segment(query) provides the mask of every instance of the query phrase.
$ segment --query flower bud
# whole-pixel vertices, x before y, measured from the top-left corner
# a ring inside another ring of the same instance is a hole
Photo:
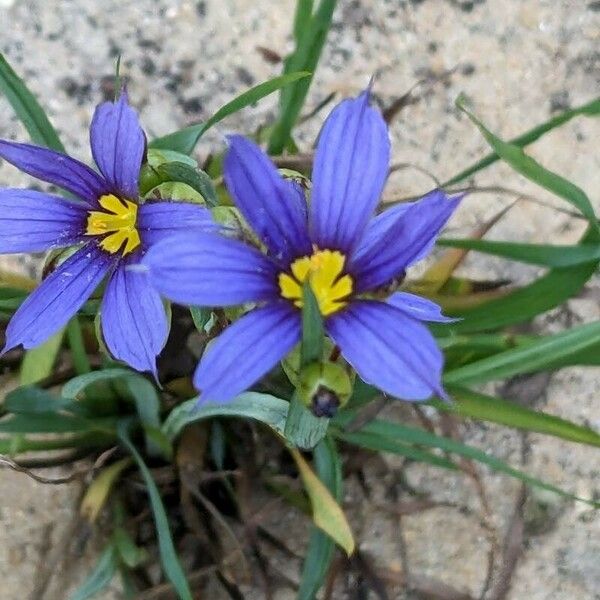
[[[302,402],[318,417],[325,417],[330,418],[334,416],[338,409],[344,406],[351,396],[352,386],[350,378],[343,367],[335,363],[326,362],[324,363],[312,363],[301,370],[298,383],[298,391]]]

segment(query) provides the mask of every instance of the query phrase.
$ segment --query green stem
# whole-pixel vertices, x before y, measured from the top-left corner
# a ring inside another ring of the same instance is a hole
[[[78,375],[82,375],[91,371],[91,367],[85,348],[81,327],[78,319],[75,315],[69,322],[67,326],[67,335],[70,348],[71,348],[72,358],[75,370]]]

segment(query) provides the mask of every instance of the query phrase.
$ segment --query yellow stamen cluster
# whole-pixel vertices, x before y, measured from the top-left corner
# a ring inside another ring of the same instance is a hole
[[[130,253],[138,247],[141,242],[139,234],[136,228],[138,206],[132,202],[120,199],[114,195],[110,194],[102,196],[99,200],[99,204],[107,212],[99,211],[90,211],[88,214],[86,235],[105,236],[100,243],[101,247],[109,253],[114,254],[121,250],[123,255]]]
[[[315,249],[311,256],[305,256],[294,261],[291,266],[291,274],[283,273],[279,274],[279,286],[282,297],[293,301],[295,307],[302,308],[303,288],[304,281],[308,281],[318,303],[320,311],[323,316],[328,316],[342,309],[347,303],[346,301],[353,289],[353,281],[349,274],[342,275],[346,258],[340,251],[324,250]]]

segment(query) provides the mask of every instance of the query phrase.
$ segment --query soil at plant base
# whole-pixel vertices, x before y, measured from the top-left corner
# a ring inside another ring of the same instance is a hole
[[[307,112],[334,91],[339,97],[359,92],[376,72],[375,101],[386,107],[420,81],[412,101],[398,113],[391,126],[395,162],[420,166],[402,168],[391,177],[385,193],[388,201],[419,194],[431,188],[434,176],[443,181],[487,151],[477,130],[453,106],[460,91],[471,97],[475,111],[495,131],[508,139],[566,108],[583,103],[597,93],[600,76],[600,15],[598,2],[446,0],[340,1],[327,48],[308,99]],[[115,57],[120,54],[130,93],[150,137],[208,117],[227,100],[249,86],[281,72],[272,59],[290,50],[292,0],[206,2],[160,1],[121,2],[6,0],[0,3],[0,22],[5,23],[1,49],[47,108],[67,147],[81,159],[90,159],[86,133],[94,104],[110,95]],[[349,590],[377,586],[371,575],[383,580],[391,598],[476,598],[484,586],[492,528],[498,533],[497,570],[487,598],[574,600],[594,600],[600,588],[600,518],[584,506],[533,493],[524,500],[518,484],[480,469],[472,479],[388,458],[360,462],[364,476],[351,475],[345,500],[363,553],[351,564],[338,563],[341,583],[346,576]],[[0,473],[3,494],[0,509],[0,569],[5,599],[42,598],[66,599],[95,562],[99,540],[72,539],[65,560],[54,562],[53,548],[69,533],[80,490],[77,485],[49,486],[33,482],[24,475],[5,470]],[[488,425],[468,425],[458,428],[465,440],[583,496],[598,494],[596,451],[534,434],[526,436]],[[549,378],[525,379],[500,389],[507,397],[599,429],[597,398],[600,382],[597,370],[567,369]],[[530,150],[537,159],[587,190],[596,204],[600,180],[598,148],[599,120],[578,119],[545,137]],[[582,222],[537,203],[520,200],[492,230],[493,239],[573,244],[584,228]],[[467,234],[515,200],[508,194],[493,192],[468,197],[448,229],[453,236]],[[594,279],[582,296],[534,323],[538,330],[552,332],[578,322],[598,318],[598,279]],[[221,143],[223,132],[253,129],[273,116],[277,102],[274,96],[232,118],[205,137],[197,152],[200,157]],[[476,278],[525,282],[537,270],[472,255],[461,271]],[[274,506],[262,526],[301,553],[307,525],[295,511]],[[505,186],[555,206],[564,206],[498,163],[470,182],[478,186]],[[26,134],[4,101],[0,105],[0,137],[26,140]],[[267,548],[268,559],[279,573],[297,581],[298,561]],[[303,124],[296,138],[301,148],[310,149],[322,119],[320,115]],[[40,260],[6,256],[1,265],[36,274]],[[0,173],[4,186],[29,185],[30,179],[4,164]],[[263,598],[260,584],[244,588],[245,598]],[[407,564],[414,592],[401,591]],[[215,581],[205,597],[227,597]],[[293,598],[293,592],[282,583],[274,598]],[[403,407],[391,407],[400,419],[415,418]],[[482,518],[480,490],[484,490],[489,510]],[[99,598],[119,598],[118,586]],[[348,597],[339,583],[338,597]]]

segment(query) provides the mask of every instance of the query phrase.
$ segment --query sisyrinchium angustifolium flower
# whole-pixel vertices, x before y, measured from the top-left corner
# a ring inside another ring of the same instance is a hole
[[[326,331],[361,378],[396,397],[408,400],[421,400],[444,393],[441,382],[443,356],[423,321],[446,321],[438,306],[426,299],[399,291],[382,300],[380,291],[404,274],[407,268],[431,251],[436,237],[460,201],[436,190],[418,201],[397,206],[374,216],[388,173],[390,154],[388,130],[380,113],[369,105],[368,90],[357,98],[344,100],[332,112],[321,131],[315,156],[309,206],[300,188],[290,180],[284,180],[268,157],[252,142],[240,136],[231,136],[224,166],[225,183],[240,211],[265,246],[266,254],[243,242],[217,233],[190,234],[180,238],[177,244],[162,241],[150,250],[144,260],[156,289],[175,302],[211,306],[227,306],[254,302],[258,306],[227,328],[204,354],[193,378],[203,401],[226,402],[256,382],[293,348],[301,338],[302,285],[308,281],[323,316]]]
[[[53,271],[21,305],[7,326],[4,352],[21,344],[26,348],[36,347],[61,328],[76,313],[106,277],[107,281],[101,306],[101,323],[104,342],[113,356],[139,370],[156,373],[156,357],[165,344],[168,332],[168,323],[161,297],[150,285],[146,274],[130,267],[139,261],[150,245],[179,231],[211,227],[210,211],[198,205],[182,202],[156,201],[141,203],[138,192],[138,178],[145,151],[145,137],[136,113],[129,105],[126,94],[122,93],[118,101],[103,103],[97,107],[90,127],[90,140],[93,157],[99,172],[64,154],[42,147],[0,140],[0,156],[26,173],[69,192],[73,199],[26,189],[0,189],[0,253],[38,252],[53,248],[76,246],[77,250]]]

